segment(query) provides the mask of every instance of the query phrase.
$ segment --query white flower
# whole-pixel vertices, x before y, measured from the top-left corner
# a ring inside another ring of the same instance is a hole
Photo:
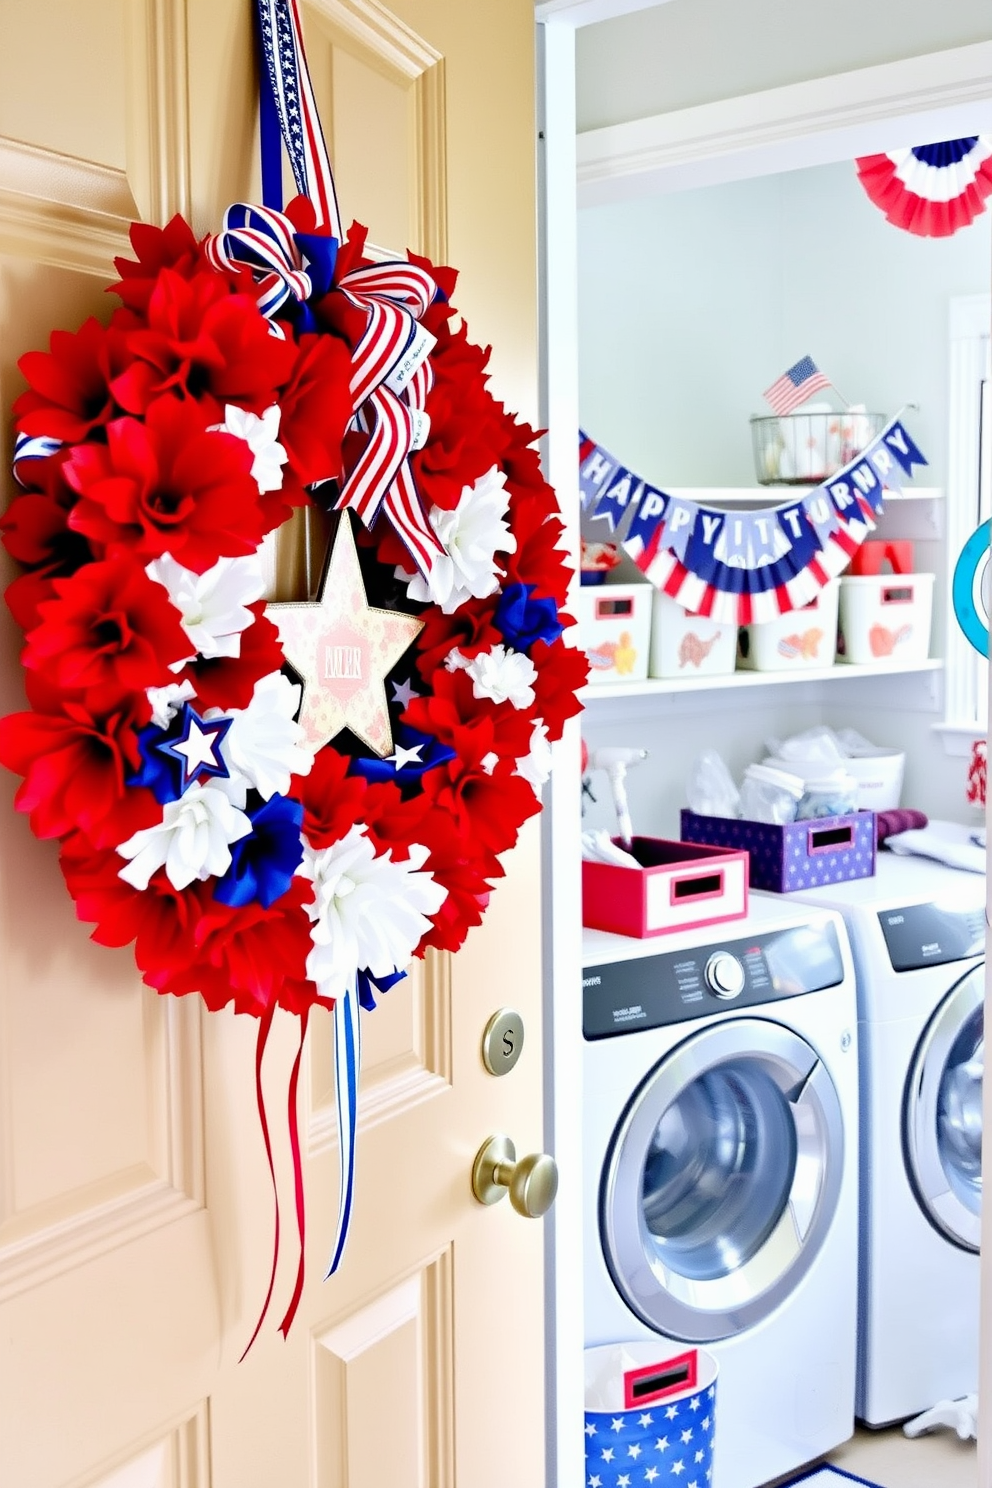
[[[397,575],[407,581],[407,594],[413,601],[437,603],[445,614],[452,614],[470,597],[483,598],[499,588],[495,560],[496,552],[511,553],[516,550],[516,541],[505,519],[509,504],[509,496],[505,489],[506,476],[495,466],[472,485],[463,488],[457,507],[451,511],[431,507],[429,519],[445,549],[445,554],[435,558],[429,579],[397,569]]]
[[[145,890],[152,875],[164,864],[167,877],[175,889],[182,890],[194,881],[225,873],[231,862],[229,844],[251,833],[253,827],[248,817],[234,806],[222,790],[195,782],[178,800],[165,804],[161,824],[139,831],[117,848],[118,853],[131,861],[118,873],[120,877],[137,889]]]
[[[195,689],[188,679],[180,683],[171,683],[163,687],[146,689],[146,696],[152,708],[152,722],[161,729],[167,728],[173,718],[181,709],[184,702],[192,700],[196,696]]]
[[[277,440],[281,414],[280,408],[273,403],[260,417],[233,405],[225,405],[225,423],[211,427],[216,431],[229,433],[247,443],[254,457],[251,473],[261,493],[282,489],[283,481],[282,466],[286,464],[288,457],[286,450]]]
[[[221,559],[201,576],[183,567],[167,552],[146,566],[146,572],[151,579],[165,587],[172,603],[181,614],[183,627],[191,643],[193,652],[207,658],[240,656],[241,634],[253,622],[254,616],[245,606],[261,598],[265,592],[261,564],[257,556]],[[186,662],[180,662],[172,669],[177,670]]]
[[[529,753],[516,760],[516,774],[527,780],[534,790],[536,796],[540,798],[543,786],[550,776],[552,765],[552,752],[545,723],[539,719],[534,724]]]
[[[480,761],[481,767],[486,774],[492,775],[499,762],[499,756],[495,751],[490,751]]]
[[[407,861],[392,862],[391,851],[377,855],[363,825],[353,826],[345,837],[327,849],[313,850],[304,840],[304,859],[298,872],[314,881],[315,900],[307,910],[314,923],[312,930],[313,949],[307,959],[307,976],[316,983],[322,996],[337,998],[354,985],[356,970],[367,970],[374,976],[385,976],[407,966],[419,941],[430,926],[429,916],[437,913],[448,892],[427,872],[420,871],[429,851],[420,844],[411,845]]]
[[[498,704],[509,700],[516,709],[528,708],[535,700],[533,684],[537,677],[537,670],[527,656],[498,643],[487,652],[482,652],[470,661],[457,650],[453,650],[446,659],[447,670],[464,670],[473,680],[473,693],[476,698],[488,698]]]
[[[304,732],[295,720],[301,689],[280,672],[273,672],[257,681],[248,709],[231,711],[232,724],[221,744],[221,752],[232,774],[231,782],[219,782],[238,805],[244,805],[247,784],[254,786],[267,801],[276,792],[287,793],[292,774],[307,775],[312,767],[314,754],[304,746]],[[205,716],[209,718],[221,716],[219,710],[212,710]]]

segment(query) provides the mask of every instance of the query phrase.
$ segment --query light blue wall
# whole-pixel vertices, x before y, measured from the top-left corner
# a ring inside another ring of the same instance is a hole
[[[932,463],[922,483],[940,486],[946,481],[948,305],[953,296],[988,293],[992,271],[992,219],[988,214],[948,241],[919,240],[890,226],[863,193],[851,165],[837,165],[580,212],[580,405],[583,427],[635,471],[662,486],[754,485],[748,416],[761,409],[761,390],[797,358],[809,352],[849,398],[889,414],[909,400],[921,405],[906,421]],[[736,774],[762,753],[762,741],[823,721],[837,727],[852,725],[880,744],[898,744],[908,750],[904,803],[953,820],[971,819],[964,795],[966,760],[948,757],[932,728],[940,714],[914,710],[908,691],[904,707],[883,706],[869,685],[842,702],[828,686],[813,700],[800,685],[667,701],[636,719],[598,711],[582,725],[590,744],[636,742],[651,750],[651,763],[630,776],[636,826],[643,831],[676,832],[686,777],[697,754],[707,746],[721,749]],[[921,568],[940,567],[942,555],[936,544],[916,546]],[[610,811],[604,801],[590,811],[589,824],[607,824]],[[769,488],[769,503],[784,499],[786,488]]]
[[[922,479],[941,486],[946,478],[948,307],[950,297],[988,292],[992,270],[992,219],[988,213],[949,240],[919,239],[891,226],[866,196],[851,164],[844,163],[579,212],[580,414],[585,430],[643,476],[664,486],[754,484],[748,417],[763,410],[761,392],[788,366],[808,352],[849,399],[889,415],[910,401],[921,405],[907,420],[933,467]]]

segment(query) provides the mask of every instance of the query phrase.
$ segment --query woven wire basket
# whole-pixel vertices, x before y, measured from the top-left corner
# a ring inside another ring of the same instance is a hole
[[[805,485],[818,483],[830,477],[857,456],[886,425],[886,416],[860,411],[794,413],[782,416],[755,416],[750,419],[756,476],[759,484]]]

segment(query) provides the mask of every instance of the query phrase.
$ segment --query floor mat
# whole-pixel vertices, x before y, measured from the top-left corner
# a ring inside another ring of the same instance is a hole
[[[797,1477],[780,1484],[779,1488],[814,1488],[844,1488],[844,1483],[862,1485],[862,1488],[879,1488],[879,1485],[870,1480],[829,1465],[821,1465]]]

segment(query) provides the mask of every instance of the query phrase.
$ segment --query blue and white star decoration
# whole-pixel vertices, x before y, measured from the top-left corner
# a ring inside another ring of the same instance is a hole
[[[675,1399],[664,1400],[643,1409],[613,1412],[585,1411],[586,1488],[641,1488],[645,1484],[663,1488],[708,1488],[712,1482],[715,1385]]]

